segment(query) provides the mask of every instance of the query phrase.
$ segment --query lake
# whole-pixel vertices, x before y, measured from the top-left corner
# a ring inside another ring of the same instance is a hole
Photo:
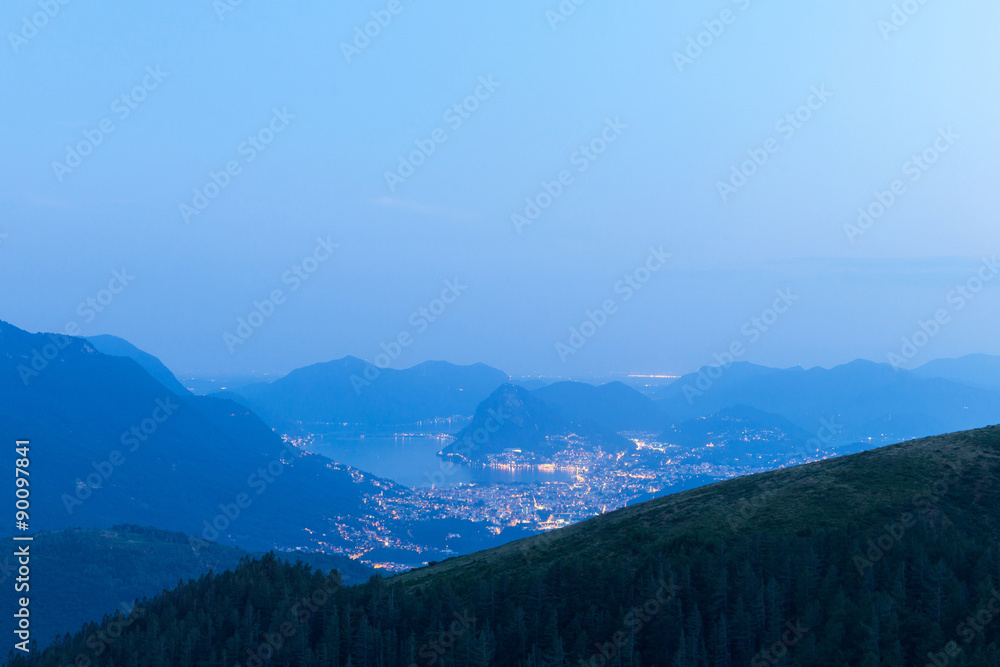
[[[364,435],[329,434],[317,436],[309,449],[333,460],[409,487],[450,486],[471,482],[487,484],[556,481],[571,481],[570,473],[562,471],[541,471],[536,468],[511,470],[477,467],[454,466],[448,476],[442,469],[442,461],[436,454],[452,439],[448,436],[416,435]]]

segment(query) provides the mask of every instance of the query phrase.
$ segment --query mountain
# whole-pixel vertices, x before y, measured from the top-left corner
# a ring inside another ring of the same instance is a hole
[[[368,561],[390,549],[394,561],[420,565],[444,549],[446,535],[461,534],[454,550],[466,552],[503,541],[480,524],[467,521],[398,517],[393,503],[413,501],[412,490],[295,448],[284,441],[244,406],[216,398],[173,394],[130,358],[103,355],[87,340],[52,334],[32,334],[0,322],[0,431],[13,438],[30,440],[32,506],[30,527],[34,531],[51,531],[73,527],[106,528],[116,524],[148,525],[254,550],[269,550],[277,546],[347,553]],[[11,522],[0,534],[9,534],[15,529]]]
[[[188,393],[187,389],[181,384],[170,370],[156,357],[141,350],[122,338],[110,335],[98,335],[85,338],[97,351],[110,356],[128,357],[135,361],[151,376],[175,394],[182,396]]]
[[[251,408],[272,426],[285,428],[298,422],[364,426],[368,428],[408,424],[457,416],[470,416],[481,401],[508,379],[506,374],[483,364],[462,366],[436,361],[426,362],[405,370],[383,369],[354,357],[345,358],[298,369],[271,383],[256,383],[223,395]]]
[[[700,461],[708,463],[775,467],[786,464],[793,459],[805,455],[815,455],[824,441],[805,431],[783,417],[744,406],[734,406],[707,417],[699,417],[685,422],[664,432],[659,438],[662,442],[678,445],[697,454]]]
[[[244,561],[235,572],[206,577],[144,602],[141,616],[110,618],[29,659],[15,656],[10,665],[64,665],[89,652],[87,637],[114,636],[100,664],[255,664],[452,665],[694,665],[798,665],[802,667],[837,665],[994,665],[1000,655],[1000,427],[919,440],[858,454],[726,481],[622,509],[553,532],[354,587],[345,587],[336,579],[270,558]]]
[[[241,560],[251,555],[243,550],[210,542],[200,543],[183,534],[130,525],[121,525],[105,530],[68,530],[36,534],[31,545],[31,604],[38,610],[45,610],[33,618],[33,635],[43,646],[60,634],[74,630],[86,623],[123,609],[128,611],[137,600],[154,596],[184,581],[198,578],[211,571],[219,573],[237,567]],[[336,569],[345,583],[354,584],[366,582],[374,572],[348,558],[317,553],[296,553],[279,553],[278,557],[293,563],[301,560],[324,572]],[[14,596],[3,596],[0,600],[0,609],[7,619],[16,612]],[[2,564],[5,580],[16,559],[8,554]]]
[[[718,391],[725,391],[762,378],[775,373],[788,373],[803,370],[799,367],[788,369],[780,369],[763,366],[747,362],[735,362],[722,366],[706,366],[693,373],[686,374],[670,383],[656,388],[653,393],[654,400],[659,404],[673,404],[682,399],[686,402],[692,401],[711,389]]]
[[[24,382],[17,371],[31,361],[34,351],[51,344],[51,336],[28,334],[3,322],[0,331],[0,431],[32,440],[33,513],[31,526],[39,531],[75,527],[106,527],[121,523],[149,525],[201,536],[207,523],[228,524],[220,533],[250,549],[267,549],[278,543],[296,543],[305,536],[304,527],[320,528],[316,513],[301,500],[335,514],[350,515],[363,507],[363,488],[376,493],[382,486],[355,484],[349,471],[317,456],[306,456],[287,446],[253,414],[237,404],[224,400],[172,393],[130,358],[102,354],[86,339],[63,337],[60,353]],[[232,509],[241,493],[249,497],[250,507]],[[236,517],[229,519],[222,510],[227,509]]]
[[[1000,356],[981,354],[974,354],[955,359],[940,359],[929,362],[911,371],[915,376],[923,378],[940,378],[977,387],[993,389],[1000,389]]]
[[[582,382],[562,381],[534,390],[533,394],[544,402],[559,408],[566,417],[578,421],[590,421],[612,431],[655,431],[664,428],[666,418],[650,398],[620,382],[611,382],[597,387]]]
[[[635,449],[635,445],[613,431],[595,423],[571,418],[560,409],[540,400],[535,394],[517,385],[504,384],[477,406],[472,421],[455,436],[455,440],[443,448],[442,455],[462,462],[485,463],[489,455],[499,454],[508,449],[517,450],[526,457],[547,458],[573,444],[591,447],[599,446],[606,451],[623,451]]]
[[[1000,391],[973,387],[938,378],[924,378],[889,365],[860,360],[828,370],[820,368],[763,369],[742,364],[702,369],[697,373],[687,375],[661,390],[655,402],[676,425],[693,418],[712,416],[725,408],[741,405],[781,416],[808,432],[816,434],[823,427],[824,421],[838,424],[834,444],[847,444],[864,440],[879,444],[979,427],[1000,421]]]

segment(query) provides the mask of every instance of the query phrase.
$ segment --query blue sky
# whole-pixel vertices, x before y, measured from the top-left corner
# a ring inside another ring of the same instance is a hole
[[[178,372],[277,372],[350,354],[370,359],[404,333],[412,339],[392,364],[403,368],[427,359],[489,363],[515,374],[680,373],[699,367],[746,336],[744,326],[771,307],[780,289],[799,298],[747,347],[744,360],[774,365],[832,365],[861,357],[883,362],[942,308],[949,318],[910,362],[977,352],[999,353],[1000,300],[991,274],[960,310],[953,290],[975,280],[998,247],[996,156],[1000,147],[1000,5],[980,0],[961,3],[862,1],[794,5],[756,1],[584,3],[558,22],[559,2],[449,7],[406,0],[343,4],[246,0],[232,7],[208,0],[161,6],[16,1],[3,13],[0,67],[9,102],[3,107],[0,209],[0,317],[29,330],[61,331],[74,321],[84,334],[116,333],[158,356]],[[661,246],[672,257],[630,296],[615,288]],[[558,349],[610,298],[615,311],[569,356]],[[295,290],[286,274],[314,255],[321,237],[339,245]],[[421,145],[435,147],[401,182],[385,177]],[[258,325],[235,346],[225,342],[256,309]],[[136,277],[119,293],[101,293],[122,267]],[[69,171],[67,152],[99,136],[101,141]],[[434,303],[456,278],[464,287],[452,303]],[[511,220],[533,211],[526,199],[547,204],[527,226]],[[858,208],[879,212],[885,211],[857,234]],[[344,49],[381,17],[366,44]],[[208,188],[204,210],[185,216]],[[271,309],[265,303],[277,289],[283,298]],[[441,310],[432,323],[419,309]],[[753,174],[731,181],[734,167]],[[101,310],[79,306],[96,298]]]

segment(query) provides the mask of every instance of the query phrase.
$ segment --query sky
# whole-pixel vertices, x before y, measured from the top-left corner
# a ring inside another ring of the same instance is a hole
[[[0,318],[27,330],[119,335],[158,357],[179,374],[275,373],[351,355],[404,368],[429,359],[489,364],[516,375],[678,374],[733,358],[775,366],[834,366],[860,357],[886,363],[895,354],[906,366],[977,352],[1000,354],[996,210],[1000,176],[1000,5],[986,0],[957,3],[877,0],[795,4],[751,0],[436,4],[407,0],[349,3],[234,0],[106,5],[68,0],[9,0],[1,22],[0,73],[7,96],[0,112]]]

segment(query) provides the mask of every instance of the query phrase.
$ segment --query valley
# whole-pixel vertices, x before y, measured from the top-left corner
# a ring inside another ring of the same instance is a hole
[[[364,530],[358,530],[354,517],[331,517],[337,538],[350,546],[342,546],[314,535],[316,548],[345,555],[371,567],[397,572],[421,563],[413,554],[427,554],[427,560],[461,552],[462,532],[445,533],[444,540],[433,544],[416,544],[400,527],[431,521],[461,521],[476,525],[499,537],[510,528],[528,534],[556,529],[645,500],[694,488],[716,481],[753,474],[789,465],[824,459],[847,451],[828,448],[786,457],[779,456],[740,463],[723,460],[680,445],[660,441],[657,433],[627,433],[636,446],[635,451],[608,453],[576,437],[551,437],[554,455],[540,459],[512,449],[489,456],[485,465],[460,465],[436,456],[442,444],[454,436],[447,434],[409,433],[371,436],[341,436],[333,445],[329,436],[291,440],[298,447],[411,488],[409,493],[378,493],[365,496]],[[748,439],[760,436],[748,429],[739,435]]]

